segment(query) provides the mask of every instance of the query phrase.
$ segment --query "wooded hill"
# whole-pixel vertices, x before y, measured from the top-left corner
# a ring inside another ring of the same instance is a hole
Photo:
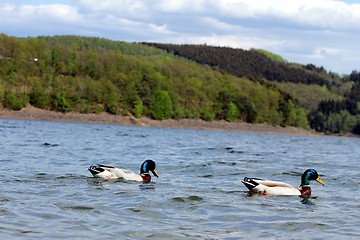
[[[355,70],[350,74],[340,77],[337,73],[328,72],[322,67],[317,67],[312,64],[303,65],[294,63],[287,63],[282,57],[267,51],[256,49],[246,50],[223,47],[212,47],[205,45],[182,45],[151,43],[143,43],[164,50],[171,54],[183,57],[197,62],[197,63],[209,65],[215,70],[223,71],[239,77],[244,77],[260,83],[264,85],[269,85],[269,82],[291,96],[291,100],[300,105],[307,114],[309,122],[311,128],[322,132],[337,133],[352,132],[358,134],[360,114],[360,73]]]
[[[334,133],[339,133],[356,130],[359,122],[358,92],[360,83],[357,79],[360,75],[355,71],[344,78],[312,65],[305,66],[287,63],[277,56],[265,51],[211,47],[203,45],[177,45],[129,43],[89,37],[65,36],[26,38],[14,38],[1,33],[0,38],[0,100],[4,107],[15,110],[19,110],[29,103],[37,107],[61,112],[74,111],[85,113],[106,111],[113,114],[145,116],[160,120],[171,118],[177,119],[186,118],[199,118],[209,121],[215,120],[242,121],[286,126],[311,127],[319,131],[328,131]]]

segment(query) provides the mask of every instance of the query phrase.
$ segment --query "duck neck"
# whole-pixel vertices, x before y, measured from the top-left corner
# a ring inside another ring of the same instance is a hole
[[[308,175],[307,174],[303,174],[301,178],[301,182],[300,186],[306,186],[310,185],[310,180]]]
[[[299,190],[301,194],[301,196],[310,196],[311,194],[311,189],[310,185],[301,185],[299,188]]]
[[[148,173],[141,173],[140,176],[142,177],[143,183],[150,183],[151,181],[151,175]]]

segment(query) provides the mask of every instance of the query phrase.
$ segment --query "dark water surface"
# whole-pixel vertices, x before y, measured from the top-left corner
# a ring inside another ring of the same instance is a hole
[[[331,137],[307,137],[214,131],[203,131],[70,123],[9,120],[0,120],[0,182],[0,239],[195,239],[360,239],[360,165],[360,139]],[[240,181],[246,176],[285,181],[296,186],[300,184],[300,176],[306,168],[315,168],[326,183],[325,187],[313,182],[313,197],[306,201],[296,196],[279,197],[271,196],[248,196],[245,188]],[[141,163],[148,158],[155,160],[160,177],[151,185],[142,185],[136,182],[114,181],[103,181],[92,178],[87,169],[89,165],[98,163],[112,165],[138,172]]]

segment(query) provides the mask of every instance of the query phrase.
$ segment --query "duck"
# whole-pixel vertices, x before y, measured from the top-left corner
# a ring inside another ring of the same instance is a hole
[[[151,178],[150,171],[152,172],[155,177],[160,177],[159,176],[156,170],[156,165],[154,161],[150,159],[144,161],[141,166],[140,169],[140,174],[137,174],[129,170],[117,168],[116,167],[99,164],[95,165],[91,165],[88,169],[90,172],[94,177],[103,179],[107,180],[122,179],[132,181],[137,181],[145,183],[149,183],[151,182]]]
[[[277,181],[265,180],[257,178],[251,178],[245,177],[243,181],[241,181],[248,189],[250,194],[254,194],[254,193],[262,195],[289,195],[306,196],[310,196],[311,192],[310,181],[314,180],[321,184],[325,186],[325,184],[319,176],[316,170],[312,169],[308,169],[301,175],[301,185],[297,188],[287,183]]]

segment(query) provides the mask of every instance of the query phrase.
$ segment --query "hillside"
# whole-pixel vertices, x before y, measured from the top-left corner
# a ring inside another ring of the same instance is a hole
[[[193,60],[199,63],[208,65],[215,69],[220,69],[225,71],[230,74],[240,77],[246,77],[252,79],[266,79],[270,81],[281,82],[288,82],[308,84],[313,84],[330,87],[331,83],[330,81],[320,74],[325,69],[318,68],[296,67],[285,63],[281,61],[275,61],[269,57],[266,56],[263,51],[236,49],[225,47],[212,47],[205,45],[178,45],[170,44],[148,43],[143,43],[145,44],[159,48],[173,54]]]
[[[260,51],[245,51],[234,55],[233,50],[226,48],[227,56],[214,52],[214,59],[205,54],[202,59],[211,59],[212,63],[199,61],[194,57],[184,56],[178,52],[156,48],[145,44],[114,41],[105,39],[74,36],[65,36],[26,38],[16,38],[1,34],[0,39],[0,100],[4,107],[14,110],[19,110],[29,103],[35,107],[62,112],[98,113],[106,112],[116,115],[133,115],[137,117],[148,117],[156,120],[173,119],[202,119],[207,121],[224,120],[231,122],[241,121],[251,123],[265,123],[277,126],[293,126],[306,128],[310,125],[306,116],[316,110],[317,104],[310,108],[302,99],[309,99],[296,93],[297,86],[320,86],[311,88],[324,93],[318,105],[324,100],[343,101],[348,98],[353,81],[349,76],[346,83],[335,75],[328,74],[323,69],[310,66],[297,66],[268,58]],[[236,69],[244,64],[246,72],[232,72],[229,65]],[[357,112],[352,112],[353,127],[357,124]],[[292,74],[296,77],[291,81],[283,74]],[[217,48],[205,46],[208,53]],[[224,60],[231,55],[232,65]],[[288,85],[279,85],[278,84],[293,84],[290,91]],[[270,69],[280,69],[273,74]],[[241,59],[241,64],[235,60]]]
[[[205,45],[183,45],[152,43],[143,43],[145,44],[159,48],[171,54],[189,59],[201,64],[205,64],[217,70],[226,72],[239,77],[244,77],[260,83],[263,85],[270,85],[289,95],[295,104],[299,104],[307,114],[311,128],[321,132],[338,133],[342,133],[352,131],[354,134],[358,128],[360,108],[359,99],[359,84],[360,72],[354,71],[349,75],[341,77],[337,73],[328,72],[322,67],[317,67],[312,64],[303,65],[294,63],[287,63],[282,57],[264,50],[255,49],[247,50],[224,47],[213,47]]]

